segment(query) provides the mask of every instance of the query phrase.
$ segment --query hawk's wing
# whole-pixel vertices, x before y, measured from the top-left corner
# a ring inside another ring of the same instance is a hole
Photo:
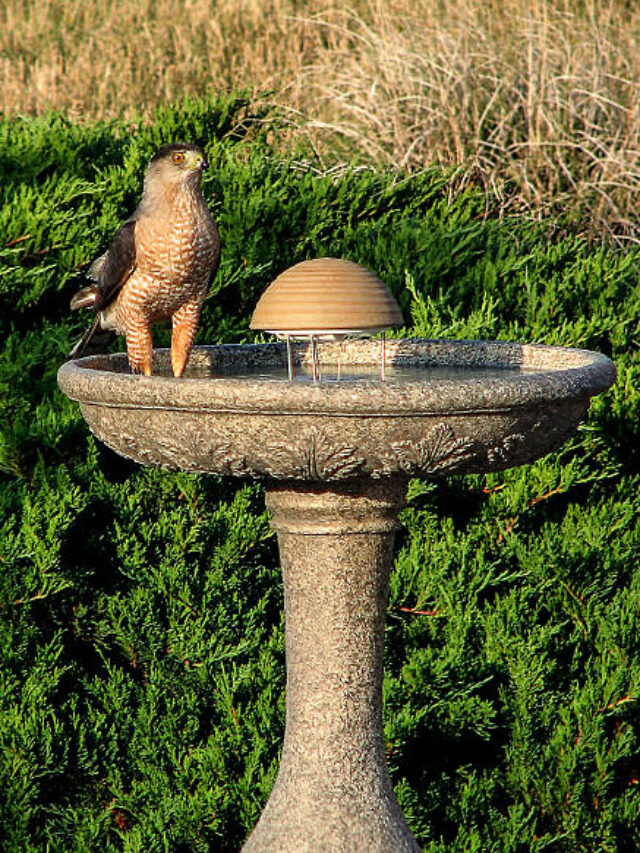
[[[111,302],[116,296],[135,268],[136,264],[135,235],[135,220],[131,219],[124,223],[116,233],[107,252],[95,260],[89,270],[88,276],[96,281],[94,309],[99,311]]]

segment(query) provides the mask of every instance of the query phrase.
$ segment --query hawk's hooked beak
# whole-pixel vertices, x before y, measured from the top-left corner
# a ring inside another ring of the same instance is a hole
[[[196,170],[201,172],[207,168],[209,164],[204,154],[200,154],[196,151],[192,151],[187,154],[188,159],[188,163],[191,170]]]

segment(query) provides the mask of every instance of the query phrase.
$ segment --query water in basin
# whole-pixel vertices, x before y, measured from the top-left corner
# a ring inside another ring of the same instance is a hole
[[[382,382],[397,384],[411,382],[425,382],[504,379],[507,375],[514,376],[541,372],[533,368],[511,367],[439,366],[423,365],[387,365],[383,377],[379,365],[340,365],[333,363],[325,363],[320,366],[320,382],[325,383],[340,383]],[[259,365],[252,367],[241,365],[236,368],[226,365],[221,369],[218,365],[193,365],[185,374],[186,378],[201,378],[222,379],[231,378],[241,381],[282,382],[298,384],[312,384],[314,380],[311,364],[297,365],[291,381],[286,366],[279,367]],[[159,371],[157,375],[171,375],[167,372]]]

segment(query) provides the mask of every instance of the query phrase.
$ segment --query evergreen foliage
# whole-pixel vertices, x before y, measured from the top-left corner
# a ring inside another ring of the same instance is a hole
[[[304,162],[272,157],[269,142],[278,122],[256,124],[243,97],[163,109],[133,132],[121,123],[72,124],[56,116],[0,122],[0,485],[0,849],[7,851],[234,851],[253,826],[274,782],[284,722],[283,618],[277,550],[259,485],[141,468],[118,458],[91,439],[78,410],[56,389],[56,371],[85,322],[67,310],[79,274],[136,204],[145,162],[159,144],[178,137],[204,143],[212,166],[205,187],[220,223],[224,260],[198,336],[200,342],[251,340],[248,319],[262,288],[287,265],[317,255],[341,255],[373,269],[391,286],[404,309],[410,335],[514,339],[594,348],[613,356],[620,372],[614,389],[593,402],[588,420],[565,448],[533,464],[500,474],[449,478],[438,484],[413,481],[391,582],[384,686],[386,743],[396,790],[414,833],[428,853],[459,851],[630,851],[640,849],[640,356],[640,252],[597,248],[561,228],[494,216],[478,189],[456,190],[456,176],[432,170],[411,177],[354,168],[322,174]]]

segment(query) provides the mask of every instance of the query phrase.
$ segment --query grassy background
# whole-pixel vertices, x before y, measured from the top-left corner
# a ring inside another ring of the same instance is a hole
[[[55,116],[7,119],[0,124],[0,327],[0,849],[8,851],[236,851],[260,813],[275,777],[284,721],[283,621],[277,550],[259,486],[140,468],[114,456],[90,437],[77,408],[57,391],[55,374],[83,322],[67,310],[76,275],[135,205],[145,162],[160,143],[179,137],[204,141],[212,167],[204,189],[220,224],[224,252],[214,294],[206,305],[199,342],[251,340],[248,319],[262,288],[282,269],[304,258],[333,253],[363,263],[387,281],[404,309],[408,335],[504,338],[597,348],[617,360],[616,387],[593,402],[587,421],[564,449],[528,466],[500,474],[450,478],[440,484],[413,482],[398,541],[388,613],[384,690],[385,741],[394,784],[413,831],[428,853],[459,851],[630,851],[640,849],[640,651],[640,357],[640,250],[596,247],[561,220],[544,225],[511,216],[457,173],[431,168],[413,175],[355,167],[323,171],[322,164],[274,154],[271,142],[283,123],[255,101],[235,96],[159,110],[133,130],[121,120],[77,123]]]
[[[543,219],[552,211],[569,210],[578,225],[595,236],[637,242],[640,235],[636,213],[640,194],[640,5],[634,0],[352,0],[347,4],[337,0],[24,0],[6,0],[0,7],[0,87],[3,109],[9,114],[41,114],[54,107],[77,117],[114,117],[151,112],[157,104],[189,96],[210,95],[236,87],[269,90],[288,118],[275,138],[287,148],[295,138],[313,146],[328,167],[343,157],[415,171],[435,163],[459,168],[466,181],[479,182],[504,205]]]

